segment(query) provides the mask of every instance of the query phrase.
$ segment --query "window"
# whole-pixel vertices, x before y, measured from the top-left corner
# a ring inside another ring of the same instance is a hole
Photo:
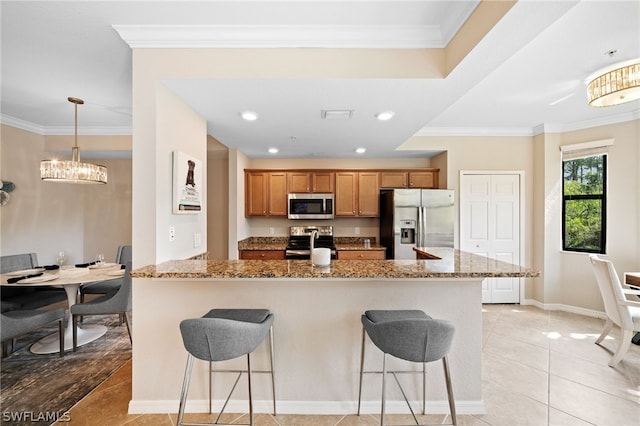
[[[596,253],[605,253],[606,241],[606,196],[607,154],[598,154],[575,158],[566,159],[573,156],[563,157],[563,250],[570,251]]]

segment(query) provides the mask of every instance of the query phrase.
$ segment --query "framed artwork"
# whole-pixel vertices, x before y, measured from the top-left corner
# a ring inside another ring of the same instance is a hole
[[[201,161],[182,152],[174,151],[173,156],[173,214],[196,214],[201,211],[202,201],[202,163]]]

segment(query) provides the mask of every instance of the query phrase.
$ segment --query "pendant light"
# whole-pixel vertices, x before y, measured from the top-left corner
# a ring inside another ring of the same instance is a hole
[[[58,160],[43,160],[40,164],[41,179],[45,181],[65,183],[90,184],[107,184],[107,168],[103,166],[87,163],[81,163],[80,150],[77,143],[77,111],[78,105],[84,104],[84,100],[72,97],[67,100],[75,105],[75,144],[72,150],[72,156],[70,161]]]

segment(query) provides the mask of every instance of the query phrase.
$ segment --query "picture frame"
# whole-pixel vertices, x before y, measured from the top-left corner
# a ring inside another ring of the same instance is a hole
[[[173,197],[172,208],[173,214],[198,214],[202,208],[202,162],[196,158],[179,151],[173,151]]]

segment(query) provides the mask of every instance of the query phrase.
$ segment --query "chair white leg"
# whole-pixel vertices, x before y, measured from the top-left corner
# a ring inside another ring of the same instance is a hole
[[[177,425],[181,426],[182,424],[186,402],[186,398],[187,396],[192,369],[194,357],[190,354],[188,354],[187,362],[185,372],[181,394],[180,401],[178,416],[177,421]]]
[[[362,387],[363,381],[364,356],[365,346],[365,330],[363,326],[362,332],[361,355],[360,365],[359,386],[358,398],[357,415],[360,416],[361,404]]]
[[[448,357],[446,354],[443,358],[443,364],[448,397],[450,412],[452,418],[452,422],[453,426],[457,426],[457,418],[455,406],[455,401],[453,393],[451,380],[448,362]]]
[[[605,323],[604,328],[601,334],[595,342],[597,344],[601,343],[611,330],[613,325],[613,322],[608,318],[607,318]]]
[[[628,350],[630,346],[633,335],[634,334],[632,330],[622,330],[621,341],[617,348],[613,357],[608,365],[611,367],[615,367],[619,362]]]

